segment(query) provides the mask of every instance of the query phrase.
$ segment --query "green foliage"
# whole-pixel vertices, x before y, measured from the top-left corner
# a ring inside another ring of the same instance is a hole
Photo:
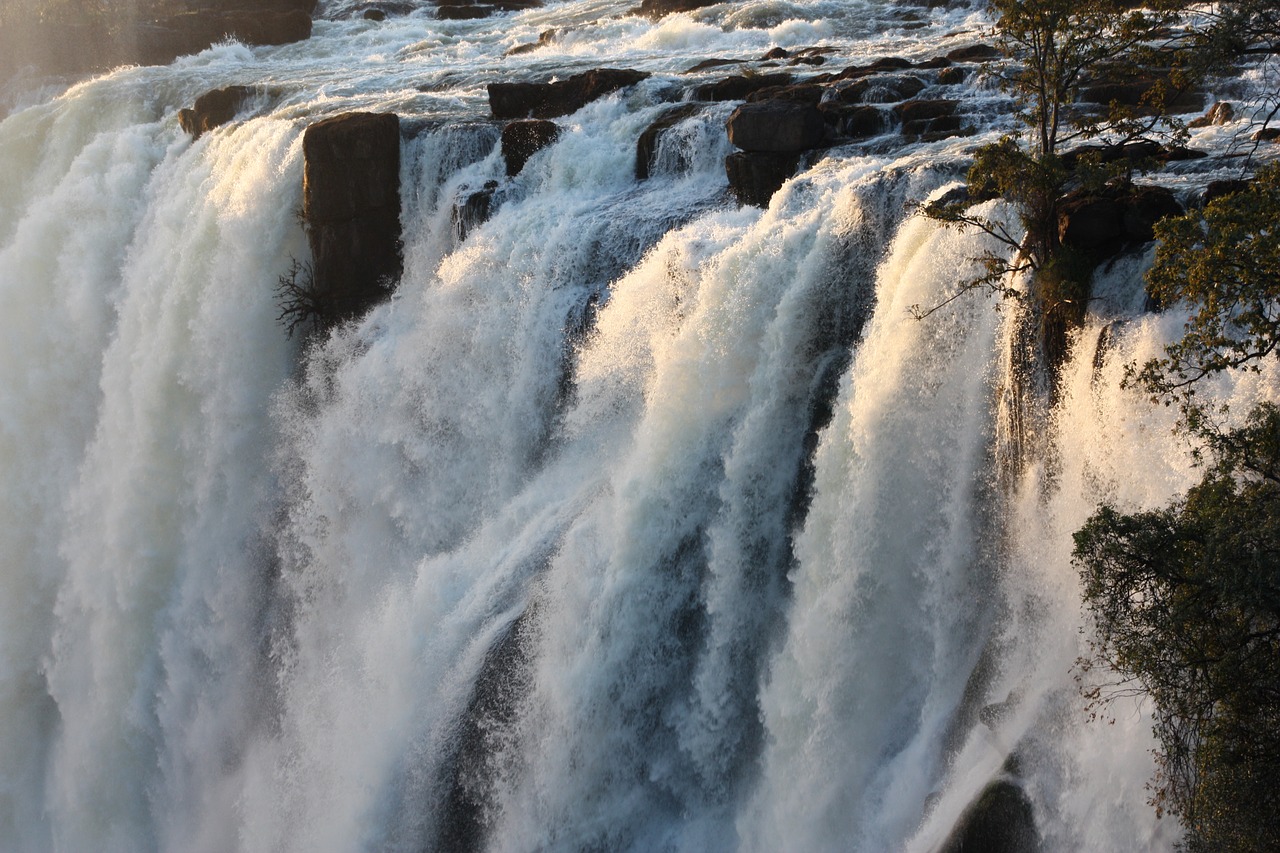
[[[1227,434],[1212,468],[1187,495],[1163,510],[1126,515],[1104,506],[1076,534],[1075,558],[1083,576],[1085,602],[1095,621],[1094,658],[1085,665],[1103,665],[1121,676],[1120,684],[1086,694],[1100,704],[1126,692],[1140,692],[1154,700],[1155,733],[1160,742],[1159,767],[1152,800],[1158,809],[1178,815],[1187,829],[1187,848],[1194,851],[1270,851],[1280,837],[1280,408],[1263,403],[1245,426]]]
[[[1005,87],[1019,98],[1021,116],[1032,129],[1036,152],[1042,159],[1057,153],[1066,121],[1066,109],[1075,99],[1081,85],[1101,68],[1112,79],[1124,79],[1134,71],[1140,48],[1147,46],[1175,17],[1172,12],[1133,11],[1115,0],[993,0],[992,9],[999,16],[996,26],[1002,50],[1017,62],[1004,76]],[[1093,122],[1091,136],[1101,132],[1104,125]],[[1115,122],[1132,118],[1128,113],[1116,113]]]
[[[1167,402],[1178,399],[1191,408],[1195,382],[1207,375],[1229,369],[1257,369],[1260,362],[1280,348],[1280,163],[1261,169],[1248,190],[1214,200],[1203,209],[1157,223],[1156,234],[1160,242],[1155,263],[1147,277],[1149,293],[1165,306],[1183,302],[1194,308],[1183,338],[1167,349],[1166,357],[1149,362],[1130,378]]]
[[[1183,820],[1189,851],[1271,851],[1280,839],[1280,408],[1268,401],[1253,408],[1242,426],[1222,426],[1222,413],[1198,403],[1194,388],[1205,377],[1231,370],[1256,370],[1280,347],[1280,164],[1262,169],[1250,188],[1156,226],[1161,243],[1148,278],[1149,291],[1164,304],[1183,303],[1193,310],[1182,339],[1168,346],[1164,357],[1130,369],[1129,378],[1167,404],[1178,403],[1182,428],[1198,443],[1197,453],[1210,466],[1200,483],[1164,510],[1127,515],[1103,506],[1076,535],[1075,558],[1084,582],[1084,600],[1096,624],[1093,655],[1084,667],[1106,667],[1120,676],[1121,684],[1092,690],[1089,697],[1099,703],[1131,690],[1152,698],[1160,747],[1153,803]]]

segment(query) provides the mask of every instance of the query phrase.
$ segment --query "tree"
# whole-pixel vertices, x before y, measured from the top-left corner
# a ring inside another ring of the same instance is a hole
[[[1280,341],[1280,164],[1263,169],[1248,189],[1156,226],[1161,243],[1147,281],[1150,292],[1166,305],[1183,303],[1192,309],[1183,338],[1167,347],[1164,357],[1130,369],[1127,382],[1143,387],[1157,400],[1180,406],[1180,423],[1209,467],[1201,482],[1165,509],[1131,514],[1102,506],[1076,534],[1075,560],[1083,578],[1084,601],[1096,627],[1091,658],[1082,662],[1086,669],[1099,667],[1117,674],[1120,682],[1089,690],[1089,698],[1101,703],[1128,692],[1145,694],[1153,700],[1159,764],[1152,802],[1183,820],[1189,851],[1271,851],[1280,839],[1280,407],[1271,401],[1258,404],[1239,426],[1222,426],[1228,412],[1203,405],[1194,392],[1204,378],[1232,370],[1256,370],[1276,356]]]
[[[1017,295],[1009,283],[1014,274],[1032,273],[1032,301],[1052,369],[1065,353],[1065,334],[1083,319],[1092,264],[1064,250],[1058,232],[1059,205],[1070,182],[1100,184],[1109,176],[1130,170],[1134,164],[1124,159],[1108,165],[1084,157],[1069,171],[1059,151],[1069,138],[1106,136],[1113,145],[1129,140],[1154,126],[1163,112],[1164,87],[1153,84],[1148,94],[1152,108],[1142,121],[1129,109],[1112,103],[1100,116],[1073,108],[1081,86],[1104,75],[1109,79],[1129,79],[1151,58],[1149,46],[1176,17],[1174,11],[1133,11],[1117,0],[993,0],[999,46],[1010,60],[1002,76],[1003,87],[1015,97],[1019,116],[1029,129],[1029,142],[1011,136],[979,149],[968,175],[969,194],[963,198],[945,199],[923,207],[924,214],[950,225],[981,230],[1004,243],[1004,250],[981,256],[984,273],[962,286],[961,293],[980,288],[1004,296]],[[999,197],[1012,203],[1023,228],[1018,238],[996,221],[970,212],[973,202]],[[914,307],[913,314],[920,319],[938,308]]]

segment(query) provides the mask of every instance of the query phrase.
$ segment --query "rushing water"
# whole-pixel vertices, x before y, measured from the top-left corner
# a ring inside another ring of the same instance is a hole
[[[1197,476],[1166,412],[1118,386],[1125,362],[1151,355],[1180,331],[1179,315],[1142,316],[1141,256],[1100,273],[1100,298],[1074,349],[1036,461],[1011,484],[998,475],[1015,310],[969,298],[917,323],[907,307],[942,303],[971,269],[982,241],[908,215],[908,205],[946,187],[975,139],[834,150],[785,186],[765,212],[731,203],[724,178],[726,105],[709,107],[668,134],[650,180],[634,180],[635,140],[691,79],[678,72],[708,56],[755,58],[774,46],[830,45],[845,64],[893,54],[921,60],[982,37],[981,13],[855,2],[755,0],[649,22],[606,0],[581,0],[485,21],[437,22],[427,10],[377,23],[351,18],[341,1],[324,6],[311,41],[273,49],[224,44],[164,68],[125,68],[57,94],[15,95],[0,131],[0,843],[3,851],[935,850],[990,781],[1015,780],[1031,802],[1044,850],[1171,849],[1178,832],[1145,804],[1153,741],[1142,704],[1117,704],[1111,724],[1087,722],[1071,664],[1085,650],[1070,536],[1101,499],[1131,508],[1160,505]],[[355,109],[398,112],[406,121],[402,176],[405,276],[392,300],[305,350],[278,325],[274,284],[308,248],[300,223],[302,130],[318,117]],[[508,182],[483,93],[486,82],[566,73],[602,65],[654,71],[650,80],[560,120],[562,137]],[[175,114],[206,90],[235,83],[256,87],[241,120],[190,141]],[[961,96],[983,139],[1013,126],[995,85],[977,74]],[[490,180],[503,180],[494,216],[458,241],[453,204]],[[1277,391],[1266,373],[1218,390],[1239,405]],[[560,35],[540,51],[502,58],[553,26]]]

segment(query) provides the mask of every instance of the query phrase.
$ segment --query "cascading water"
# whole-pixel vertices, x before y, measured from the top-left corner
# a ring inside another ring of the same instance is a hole
[[[1181,317],[1141,315],[1141,257],[1099,275],[1100,301],[1073,350],[1041,443],[1048,449],[1010,484],[996,470],[1015,310],[962,299],[918,323],[906,309],[951,297],[986,245],[908,213],[957,176],[969,139],[831,150],[783,187],[765,212],[731,202],[724,179],[726,105],[707,105],[664,134],[647,181],[635,180],[636,138],[663,113],[695,60],[818,44],[861,61],[892,53],[919,58],[980,35],[985,18],[965,9],[930,14],[881,4],[747,2],[649,22],[599,0],[550,6],[488,21],[436,21],[425,9],[380,23],[346,19],[349,3],[324,6],[311,41],[272,49],[223,44],[163,68],[124,68],[12,112],[0,125],[0,740],[0,849],[17,851],[438,850],[936,850],[993,779],[1017,783],[1045,850],[1171,849],[1179,833],[1144,803],[1152,743],[1142,704],[1116,706],[1114,725],[1088,724],[1070,667],[1084,649],[1070,535],[1102,498],[1130,507],[1160,505],[1196,478],[1168,414],[1118,386],[1124,365],[1179,335]],[[316,118],[357,109],[400,113],[405,275],[391,300],[304,348],[277,324],[276,281],[309,252],[300,222],[303,128]],[[508,180],[482,87],[493,80],[567,73],[605,64],[653,71],[650,79],[562,118],[559,139]],[[208,88],[253,85],[239,121],[190,141],[175,114]],[[985,138],[1011,126],[989,81],[978,75],[962,94]],[[1277,376],[1267,373],[1216,389],[1226,399],[1275,398]],[[459,223],[458,202],[489,185],[492,216]],[[561,34],[538,52],[502,57],[553,26]]]

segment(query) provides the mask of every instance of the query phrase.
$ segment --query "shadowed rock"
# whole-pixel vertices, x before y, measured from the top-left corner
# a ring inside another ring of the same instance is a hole
[[[650,77],[648,72],[620,69],[597,69],[573,76],[563,81],[543,83],[492,83],[487,86],[492,116],[502,119],[525,118],[551,118],[572,113],[594,100]]]
[[[772,195],[797,171],[801,157],[799,153],[744,152],[731,153],[725,160],[726,172],[731,190],[740,204],[767,207]]]
[[[246,99],[251,96],[252,90],[243,86],[233,86],[208,92],[197,98],[192,108],[180,110],[178,117],[179,122],[184,131],[197,138],[205,132],[231,121]]]
[[[726,125],[730,142],[740,149],[756,152],[795,153],[815,147],[822,143],[825,135],[825,125],[820,111],[813,105],[800,102],[772,100],[744,104],[731,114]]]
[[[400,140],[398,118],[395,114],[347,113],[315,123],[305,131],[303,142],[305,164],[304,211],[313,258],[314,280],[313,286],[318,325],[321,329],[361,314],[385,297],[401,273],[399,171]]]
[[[538,151],[551,144],[558,138],[560,129],[554,122],[540,119],[515,120],[504,127],[501,137],[501,146],[509,177],[518,175],[530,157]]]

